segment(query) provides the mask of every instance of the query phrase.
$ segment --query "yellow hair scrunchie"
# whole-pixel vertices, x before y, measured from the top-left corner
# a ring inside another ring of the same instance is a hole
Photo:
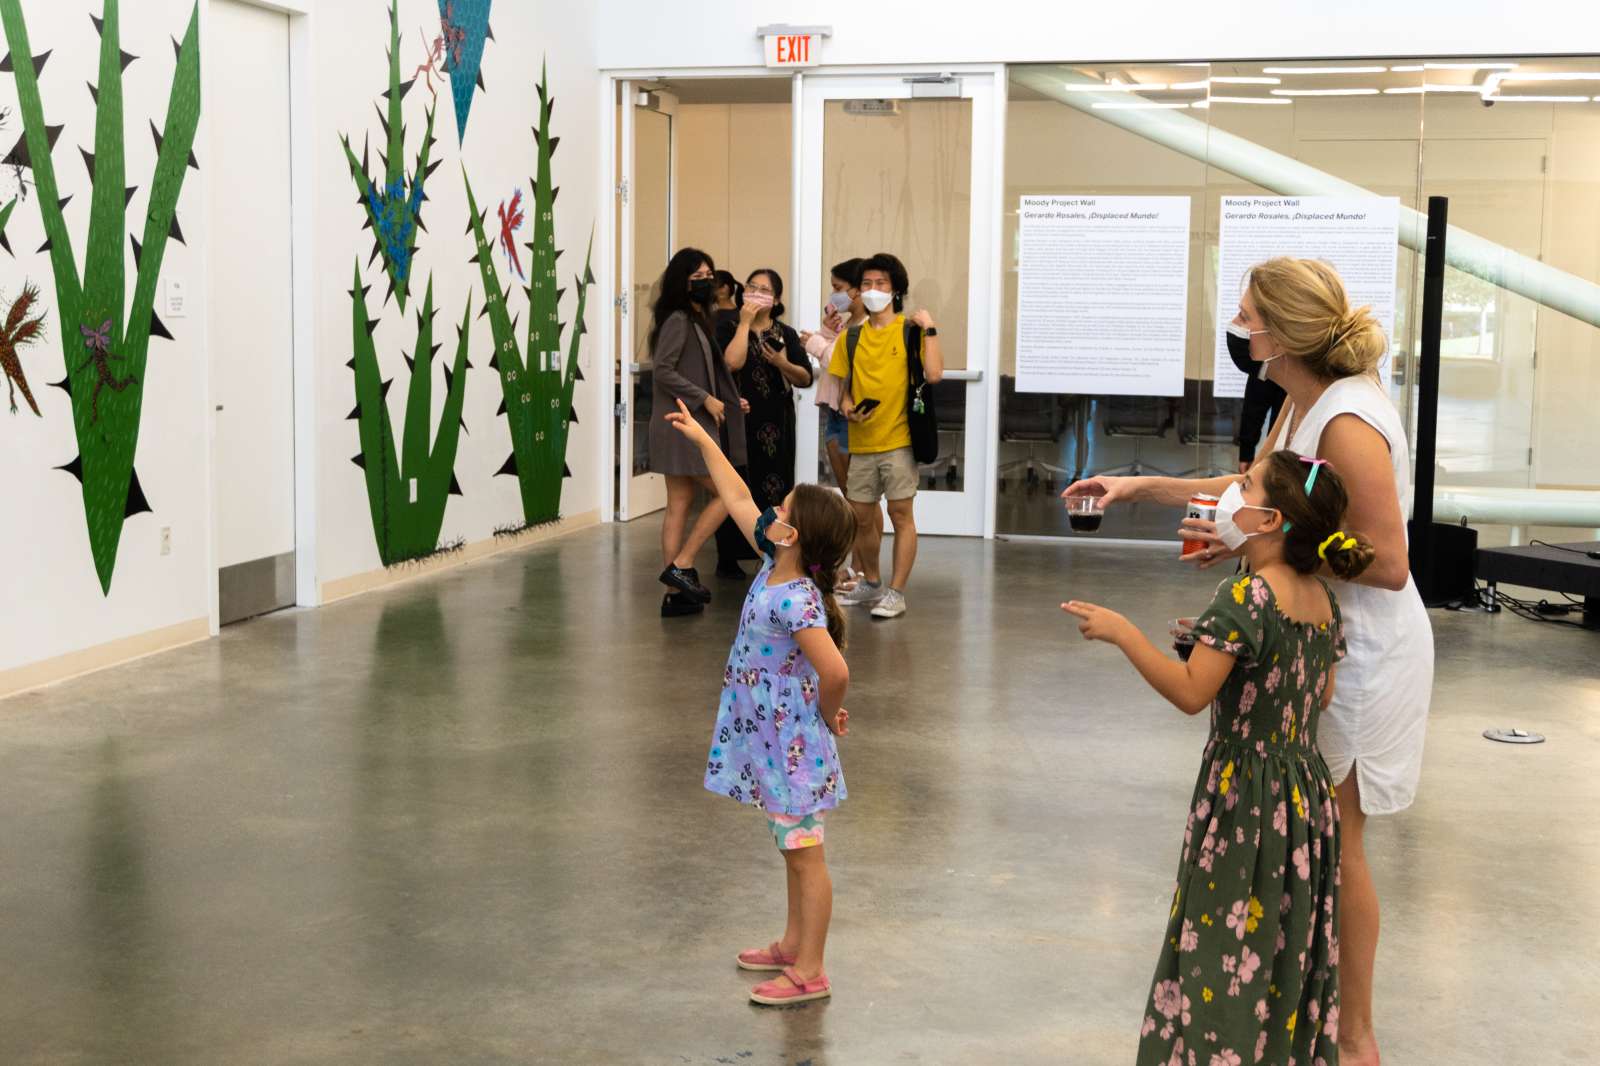
[[[1323,541],[1319,547],[1318,554],[1319,558],[1326,561],[1327,557],[1327,549],[1337,541],[1343,541],[1339,546],[1339,551],[1348,550],[1357,546],[1357,539],[1349,537],[1342,531],[1336,531]]]

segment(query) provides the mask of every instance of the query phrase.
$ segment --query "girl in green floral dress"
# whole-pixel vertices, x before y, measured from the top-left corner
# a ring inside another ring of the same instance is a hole
[[[1166,936],[1143,1021],[1137,1063],[1152,1066],[1239,1066],[1254,1063],[1336,1066],[1338,1059],[1338,930],[1339,830],[1333,783],[1316,745],[1318,718],[1332,696],[1336,661],[1345,654],[1340,615],[1334,593],[1317,574],[1322,569],[1350,581],[1373,562],[1371,542],[1339,529],[1348,499],[1339,477],[1326,463],[1280,450],[1262,459],[1222,497],[1217,509],[1217,532],[1231,548],[1242,548],[1250,572],[1221,583],[1213,602],[1194,624],[1195,646],[1187,663],[1168,657],[1119,614],[1077,600],[1062,607],[1081,619],[1084,637],[1116,644],[1157,691],[1189,715],[1211,707],[1211,728],[1190,810]]]

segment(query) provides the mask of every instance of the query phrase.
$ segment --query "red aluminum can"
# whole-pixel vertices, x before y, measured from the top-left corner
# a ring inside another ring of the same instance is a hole
[[[1187,509],[1187,518],[1215,522],[1216,509],[1219,498],[1206,494],[1196,494],[1190,498]],[[1196,540],[1183,540],[1180,557],[1186,557],[1203,551],[1206,546],[1204,542]]]

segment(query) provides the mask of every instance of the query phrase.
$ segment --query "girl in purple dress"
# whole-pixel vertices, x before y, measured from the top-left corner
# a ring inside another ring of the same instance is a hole
[[[737,957],[741,969],[781,973],[756,987],[750,997],[759,1004],[784,1005],[829,997],[832,988],[823,970],[823,955],[832,906],[832,889],[823,851],[824,816],[847,796],[834,737],[846,735],[848,714],[841,705],[848,683],[848,669],[842,655],[845,622],[834,598],[834,580],[855,541],[855,518],[839,494],[809,483],[795,487],[778,506],[759,512],[748,488],[712,438],[681,404],[666,420],[699,448],[730,518],[765,560],[744,601],[740,625],[728,662],[704,780],[706,789],[762,810],[787,867],[787,924],[782,936],[765,948],[747,950]]]

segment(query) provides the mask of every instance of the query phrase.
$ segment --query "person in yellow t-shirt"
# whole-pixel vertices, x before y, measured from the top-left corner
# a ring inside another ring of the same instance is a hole
[[[828,371],[849,383],[839,409],[849,423],[850,466],[845,494],[857,516],[857,547],[864,576],[855,588],[838,597],[841,604],[870,606],[874,618],[896,618],[906,613],[905,591],[918,549],[913,509],[919,474],[912,450],[907,408],[910,376],[903,309],[910,278],[898,257],[883,252],[859,261],[856,287],[869,316],[859,328],[853,359],[849,351],[850,330],[838,335]],[[935,319],[925,308],[910,316],[910,323],[920,328],[920,357],[926,382],[938,383],[944,372]],[[885,500],[895,535],[892,576],[886,588],[882,581],[879,563],[882,529],[878,500]]]

